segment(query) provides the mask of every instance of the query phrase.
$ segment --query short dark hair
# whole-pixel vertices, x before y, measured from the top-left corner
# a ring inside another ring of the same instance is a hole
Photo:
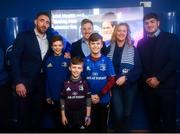
[[[72,58],[70,62],[70,66],[71,64],[76,65],[83,64],[84,62],[82,58],[78,56],[76,56]]]
[[[41,12],[38,12],[36,15],[36,20],[39,16],[43,15],[47,16],[50,20],[50,14],[47,12],[43,12],[45,11]]]
[[[81,26],[83,26],[85,24],[90,23],[93,27],[93,22],[91,20],[87,19],[83,19],[81,22]]]
[[[97,41],[100,39],[101,40],[103,40],[103,37],[98,33],[92,33],[89,38],[89,42],[92,41],[92,42]]]
[[[52,37],[51,40],[51,46],[54,42],[58,41],[62,41],[62,43],[64,46],[63,41],[63,37],[59,35],[56,35]]]
[[[143,19],[143,21],[153,18],[157,20],[159,20],[159,18],[157,14],[152,12],[147,14],[146,14]]]

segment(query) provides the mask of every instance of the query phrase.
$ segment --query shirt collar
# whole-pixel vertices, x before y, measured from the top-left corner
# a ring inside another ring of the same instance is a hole
[[[158,29],[154,34],[155,38],[156,37],[160,34],[160,29]]]
[[[35,27],[34,31],[37,37],[38,37],[42,39],[46,39],[47,35],[45,33],[43,37],[42,38],[41,33],[40,35],[36,28]]]
[[[82,43],[88,44],[88,41],[83,38],[82,39]]]
[[[160,33],[160,29],[156,29],[158,30],[152,35],[146,35],[149,37],[157,37]]]

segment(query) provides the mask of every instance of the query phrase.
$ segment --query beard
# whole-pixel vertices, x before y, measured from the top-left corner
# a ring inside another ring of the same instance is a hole
[[[45,34],[47,30],[48,29],[44,26],[39,27],[41,26],[37,26],[37,31],[41,34]]]

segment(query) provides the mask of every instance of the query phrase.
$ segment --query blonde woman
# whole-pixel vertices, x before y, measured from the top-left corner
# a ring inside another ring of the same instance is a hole
[[[126,23],[121,23],[116,26],[112,35],[110,49],[110,51],[107,56],[112,60],[116,75],[116,83],[112,89],[112,103],[113,127],[116,133],[117,132],[127,132],[128,128],[128,124],[131,114],[134,100],[137,90],[137,81],[140,75],[141,71],[141,65],[139,57],[136,49],[133,45],[132,43],[132,39],[130,35],[130,29],[128,24]]]

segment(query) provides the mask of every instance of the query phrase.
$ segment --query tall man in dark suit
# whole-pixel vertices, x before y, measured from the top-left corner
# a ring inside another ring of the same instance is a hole
[[[13,45],[12,58],[12,71],[14,80],[16,95],[17,93],[18,107],[18,121],[19,126],[18,130],[22,132],[36,131],[40,130],[42,123],[42,108],[44,92],[44,79],[43,75],[42,66],[43,62],[47,56],[50,50],[49,48],[49,44],[47,38],[46,32],[50,25],[50,18],[48,13],[44,12],[39,12],[41,13],[38,13],[35,20],[34,21],[35,27],[33,31],[29,31],[22,33],[19,34],[15,40]]]
[[[176,36],[172,34],[164,32],[159,29],[160,23],[158,16],[154,13],[150,13],[145,15],[143,20],[144,24],[145,34],[144,38],[138,42],[138,48],[143,68],[143,78],[145,90],[144,89],[145,97],[145,102],[149,119],[152,132],[176,132],[176,98],[177,80],[176,76],[177,62],[177,52],[178,40]]]

